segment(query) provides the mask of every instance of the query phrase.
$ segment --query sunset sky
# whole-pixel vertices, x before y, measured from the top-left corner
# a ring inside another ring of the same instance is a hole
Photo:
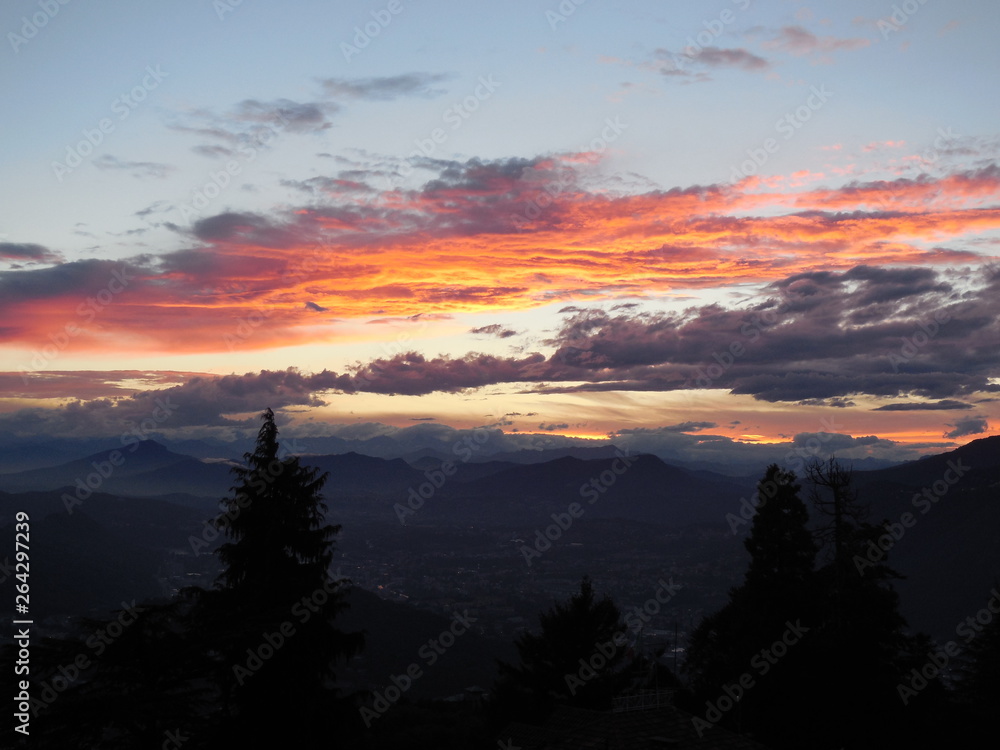
[[[355,2],[196,0],[172,3],[11,0],[0,9],[0,86],[3,92],[0,207],[0,429],[10,437],[115,435],[146,418],[161,398],[178,407],[157,429],[174,436],[241,436],[270,405],[287,433],[369,435],[488,426],[508,434],[608,438],[644,449],[723,458],[770,444],[781,450],[819,432],[837,456],[906,459],[1000,432],[1000,44],[1000,6],[993,0],[807,3],[772,0],[462,3],[444,0]]]

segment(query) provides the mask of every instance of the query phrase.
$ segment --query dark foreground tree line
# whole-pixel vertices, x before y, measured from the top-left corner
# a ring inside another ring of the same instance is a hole
[[[321,492],[327,477],[281,453],[273,413],[267,409],[253,451],[246,454],[215,523],[228,540],[217,550],[224,569],[213,589],[187,588],[170,601],[140,603],[117,615],[116,637],[100,643],[100,654],[81,669],[80,655],[94,655],[94,645],[83,638],[49,639],[33,647],[31,736],[13,735],[12,746],[36,748],[252,748],[503,747],[502,731],[513,722],[540,726],[560,705],[603,712],[648,690],[666,691],[674,705],[690,714],[691,727],[710,748],[714,731],[736,732],[778,749],[962,746],[995,733],[994,718],[1000,703],[1000,618],[996,619],[958,655],[948,655],[952,681],[942,680],[938,650],[926,636],[910,633],[900,612],[887,555],[870,555],[871,545],[885,530],[868,522],[849,471],[833,460],[808,467],[812,503],[828,522],[813,531],[795,474],[770,465],[759,485],[757,505],[745,545],[751,559],[744,578],[722,609],[704,618],[692,634],[681,675],[674,675],[657,655],[642,654],[612,599],[597,597],[586,575],[577,594],[539,615],[539,629],[517,638],[518,664],[501,663],[490,699],[482,706],[400,701],[390,714],[374,723],[363,720],[369,696],[338,690],[336,669],[365,646],[362,633],[344,633],[335,626],[348,582],[329,575],[338,526],[328,525]],[[105,632],[113,621],[82,621],[82,633]],[[6,648],[2,668],[13,674],[14,648]]]

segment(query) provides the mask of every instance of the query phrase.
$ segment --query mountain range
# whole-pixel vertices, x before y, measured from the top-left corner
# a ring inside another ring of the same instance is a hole
[[[480,461],[463,461],[427,450],[409,461],[350,453],[301,456],[302,463],[330,473],[324,489],[332,521],[388,530],[414,540],[438,527],[494,528],[524,541],[577,504],[584,523],[636,522],[675,531],[697,528],[731,536],[734,550],[750,526],[731,524],[754,492],[756,479],[685,469],[650,455],[624,456],[604,447],[562,449],[530,457],[526,451]],[[105,446],[91,454],[0,475],[0,525],[10,524],[15,510],[30,510],[41,549],[39,580],[47,580],[51,599],[69,611],[82,612],[115,599],[108,588],[153,594],[162,551],[187,546],[231,489],[233,460],[225,457],[197,458],[148,439],[130,448]],[[860,498],[870,504],[870,521],[896,524],[888,561],[905,577],[896,582],[910,624],[942,637],[985,604],[1000,572],[1000,436],[980,439],[952,451],[901,465],[853,473]],[[67,444],[52,443],[48,456],[66,459]]]

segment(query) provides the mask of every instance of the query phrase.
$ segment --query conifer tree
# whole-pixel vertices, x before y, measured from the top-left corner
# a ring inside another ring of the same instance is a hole
[[[267,600],[315,590],[326,582],[333,553],[331,541],[342,527],[324,523],[326,508],[320,493],[328,475],[318,475],[318,469],[301,467],[298,456],[283,455],[277,439],[278,434],[273,412],[268,408],[262,415],[263,423],[258,434],[255,450],[244,454],[245,465],[232,468],[237,481],[231,489],[233,494],[224,500],[224,511],[215,521],[232,540],[220,546],[218,553],[226,568],[219,578],[226,589]]]
[[[627,653],[627,640],[619,609],[607,595],[597,601],[590,578],[584,575],[579,591],[564,603],[559,603],[539,615],[540,633],[524,633],[514,642],[521,660],[517,666],[500,662],[500,676],[496,688],[498,699],[509,718],[541,720],[557,702],[585,708],[606,709],[611,707],[612,697],[621,683],[619,668]]]
[[[765,599],[771,604],[779,608],[790,599],[800,599],[812,590],[815,584],[813,572],[817,547],[808,528],[808,511],[799,496],[800,488],[793,473],[772,464],[767,469],[758,487],[759,501],[750,533],[744,544],[750,555],[750,562],[743,586],[752,593]],[[779,618],[786,613],[778,612]]]
[[[333,701],[333,660],[359,651],[363,642],[360,634],[342,634],[331,622],[343,608],[343,581],[334,580],[328,571],[333,557],[333,539],[341,527],[325,523],[326,507],[320,494],[328,475],[300,465],[300,458],[282,453],[272,410],[266,409],[254,450],[244,455],[245,465],[233,468],[236,481],[215,523],[230,539],[217,550],[224,567],[207,625],[223,645],[223,683],[228,709],[236,715],[235,723],[244,739],[258,741],[271,737],[306,745],[319,733]]]
[[[692,634],[684,669],[690,677],[694,700],[687,707],[695,713],[705,712],[705,702],[717,698],[724,686],[738,683],[743,674],[754,679],[753,688],[745,691],[737,710],[727,715],[724,723],[737,730],[766,730],[776,722],[775,711],[782,712],[781,723],[787,736],[796,736],[798,716],[792,711],[802,698],[798,683],[807,671],[808,643],[792,646],[777,664],[767,663],[767,675],[760,675],[754,660],[792,627],[809,630],[816,625],[818,605],[814,564],[817,547],[807,526],[808,515],[794,474],[771,464],[757,486],[758,501],[748,537],[743,542],[751,558],[742,584],[731,589],[729,601],[722,609],[704,618]]]

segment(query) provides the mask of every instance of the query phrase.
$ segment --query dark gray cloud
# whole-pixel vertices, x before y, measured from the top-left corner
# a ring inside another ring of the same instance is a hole
[[[696,432],[708,429],[712,429],[718,427],[718,423],[705,421],[688,421],[671,425],[663,426],[657,429],[663,432],[681,433],[688,432]]]
[[[915,411],[938,410],[969,410],[975,408],[971,404],[955,400],[945,399],[945,400],[929,402],[909,402],[888,404],[875,408],[874,411]]]
[[[172,129],[191,134],[207,140],[192,147],[196,153],[212,158],[231,158],[239,154],[249,158],[250,149],[266,148],[281,133],[311,134],[320,133],[331,128],[333,119],[343,107],[331,99],[376,100],[390,100],[404,96],[430,97],[443,92],[433,85],[446,80],[448,75],[417,72],[385,77],[355,78],[328,78],[320,81],[321,93],[312,101],[301,101],[285,98],[266,100],[254,98],[244,99],[228,109],[201,108],[177,114],[169,125]]]
[[[19,302],[62,297],[80,297],[80,301],[106,287],[115,276],[115,272],[120,272],[127,264],[115,261],[90,259],[68,262],[45,268],[10,271],[0,271],[0,313],[8,306]]]
[[[105,171],[109,170],[128,171],[133,177],[142,178],[150,177],[160,179],[164,178],[175,168],[164,163],[140,161],[126,161],[109,154],[105,154],[94,159],[92,163],[98,168]]]
[[[309,378],[294,369],[282,371],[262,371],[258,373],[217,377],[207,376],[194,376],[179,385],[135,393],[124,398],[97,398],[86,401],[76,401],[55,409],[29,408],[0,416],[0,428],[12,434],[81,435],[113,435],[127,431],[151,416],[159,408],[162,415],[164,404],[169,406],[170,417],[159,422],[158,429],[169,430],[196,427],[215,427],[238,428],[251,426],[257,422],[256,415],[267,406],[277,409],[292,406],[316,406],[323,403],[315,394]]]
[[[818,452],[818,447],[822,447],[823,452],[828,456],[862,446],[878,446],[891,447],[895,445],[895,441],[879,438],[875,436],[862,436],[856,437],[845,434],[818,432],[797,433],[793,438],[792,445],[804,451]]]
[[[281,248],[294,246],[299,238],[290,227],[281,226],[258,214],[229,212],[198,220],[191,226],[191,232],[197,239],[207,242],[218,242],[243,243],[260,246]]]
[[[798,25],[780,27],[764,44],[765,48],[776,49],[797,56],[814,55],[818,54],[825,56],[837,51],[846,51],[860,49],[870,46],[871,40],[864,38],[839,38],[831,36],[819,37],[803,27]]]
[[[230,148],[216,144],[201,144],[192,147],[192,151],[200,155],[211,158],[230,157],[235,155],[237,152]]]
[[[997,349],[1000,279],[959,291],[924,269],[896,269],[884,272],[861,267],[841,273],[823,272],[797,274],[770,285],[762,296],[731,309],[717,304],[691,308],[678,313],[609,314],[593,308],[572,314],[548,343],[557,350],[550,356],[534,353],[512,358],[472,353],[460,357],[428,357],[412,351],[359,364],[346,373],[317,375],[314,386],[350,392],[420,395],[437,391],[453,392],[503,383],[519,383],[544,393],[613,390],[662,391],[718,388],[768,401],[800,402],[847,407],[858,394],[884,398],[914,397],[947,403],[975,394],[1000,391],[990,380],[1000,371],[1000,353]],[[873,305],[881,310],[877,316],[862,314]]]
[[[334,99],[341,98],[386,101],[408,96],[415,96],[428,98],[444,93],[444,89],[433,87],[453,76],[446,74],[434,74],[422,72],[415,72],[393,76],[362,78],[327,78],[320,81],[325,94]]]
[[[320,133],[332,127],[332,119],[341,109],[338,104],[327,101],[301,102],[285,98],[268,101],[250,98],[240,101],[228,111],[223,112],[212,109],[202,108],[176,115],[167,126],[174,130],[191,134],[209,141],[192,146],[195,153],[214,158],[230,158],[238,154],[247,159],[259,149],[268,147],[274,139],[286,132],[301,134]]]
[[[708,70],[732,68],[749,72],[764,72],[771,69],[770,61],[741,47],[733,48],[722,48],[710,45],[706,46],[690,45],[677,52],[664,48],[658,48],[654,51],[652,59],[638,64],[640,68],[654,71],[668,78],[676,78],[686,83],[706,82],[712,80]]]
[[[684,51],[684,56],[710,67],[734,67],[749,71],[762,71],[770,68],[770,64],[766,59],[754,54],[743,48],[721,48],[709,46],[700,49]]]
[[[375,193],[376,189],[362,181],[344,176],[346,172],[341,172],[337,177],[319,176],[302,180],[282,180],[281,185],[313,195],[329,195],[333,196],[351,193]]]
[[[832,398],[812,398],[803,400],[798,402],[799,405],[808,406],[820,406],[838,408],[848,408],[856,406],[856,402],[847,398],[837,397]]]
[[[42,245],[33,243],[20,243],[0,242],[0,259],[36,263],[56,263],[62,261],[62,256],[58,253],[49,249]]]
[[[517,331],[505,328],[499,324],[492,324],[470,329],[469,334],[492,336],[498,338],[507,338],[518,335]]]
[[[979,416],[970,416],[949,424],[953,429],[944,433],[944,437],[952,439],[975,434],[981,434],[985,432],[989,429],[987,418]]]
[[[545,356],[535,353],[519,359],[480,354],[471,354],[461,358],[440,357],[428,358],[416,352],[405,352],[388,359],[379,359],[355,367],[352,372],[338,375],[331,373],[324,381],[326,387],[349,393],[366,392],[401,395],[422,395],[436,391],[453,392],[506,382],[517,382],[536,377],[530,374],[537,367],[539,380],[547,372]]]
[[[252,99],[248,99],[239,103],[228,119],[237,122],[252,126],[265,126],[277,130],[287,130],[291,132],[301,133],[320,132],[333,126],[328,118],[341,109],[338,105],[328,102],[298,102],[287,99],[279,99],[268,102]]]
[[[134,212],[134,215],[143,218],[158,213],[164,213],[172,209],[173,205],[166,201],[156,201],[143,209]]]
[[[551,343],[559,348],[553,360],[567,366],[564,379],[592,380],[585,375],[602,373],[601,382],[572,387],[576,390],[603,389],[610,385],[639,390],[716,387],[773,401],[850,398],[854,393],[888,397],[911,395],[939,399],[998,389],[988,381],[1000,371],[1000,352],[992,343],[1000,338],[1000,286],[994,278],[959,292],[931,269],[877,269],[861,266],[842,273],[818,272],[793,275],[769,286],[763,297],[736,309],[712,304],[678,314],[610,315],[599,310],[583,311],[569,318]]]

